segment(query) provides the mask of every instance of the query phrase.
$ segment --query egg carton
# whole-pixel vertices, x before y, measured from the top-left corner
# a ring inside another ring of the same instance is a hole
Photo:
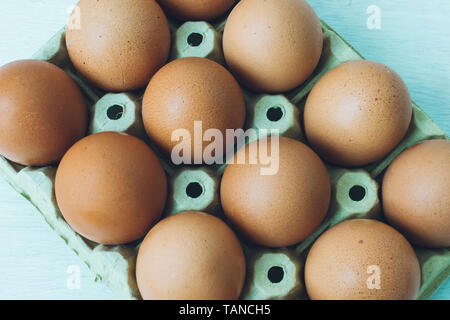
[[[314,240],[328,228],[346,219],[359,218],[383,219],[379,197],[379,185],[385,170],[395,157],[406,148],[422,140],[447,138],[445,134],[413,101],[413,121],[403,141],[385,158],[364,168],[352,170],[328,166],[332,190],[330,207],[324,222],[313,234],[296,246],[277,249],[262,248],[251,244],[241,238],[247,261],[247,280],[241,295],[241,299],[307,299],[302,276],[306,255]],[[223,218],[218,192],[220,181],[225,166],[195,167],[174,167],[151,143],[146,136],[141,117],[141,107],[143,90],[130,93],[108,93],[91,86],[75,69],[70,61],[65,43],[65,29],[63,28],[36,53],[32,58],[48,61],[62,68],[75,80],[82,90],[89,108],[91,117],[89,133],[105,131],[119,131],[140,137],[153,148],[161,160],[169,180],[169,193],[164,215],[169,215],[188,210],[203,211]],[[0,175],[36,207],[48,223],[96,275],[96,281],[102,281],[124,299],[140,299],[135,276],[135,264],[139,241],[127,245],[105,246],[92,242],[75,233],[65,221],[59,210],[55,199],[54,182],[56,167],[23,167],[0,157]],[[324,48],[319,64],[309,79],[299,87],[282,95],[256,95],[243,89],[247,107],[246,128],[265,129],[279,129],[280,135],[304,141],[301,122],[306,96],[318,80],[327,72],[338,65],[350,60],[364,59],[361,55],[326,24],[322,21],[324,37]],[[221,42],[225,21],[212,24],[205,22],[188,22],[181,24],[170,22],[173,42],[170,60],[193,56],[208,58],[224,64]],[[428,299],[450,273],[450,249],[434,250],[415,248],[422,268],[422,284],[418,299]]]

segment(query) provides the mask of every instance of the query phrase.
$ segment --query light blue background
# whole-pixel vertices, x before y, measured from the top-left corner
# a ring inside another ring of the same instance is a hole
[[[409,87],[412,97],[449,136],[450,133],[450,0],[308,0],[318,15],[355,47],[363,56],[389,65],[401,75]],[[111,299],[118,298],[106,286],[94,282],[94,276],[80,260],[48,226],[35,209],[0,178],[0,299]],[[28,58],[33,53],[64,25],[68,15],[69,6],[75,4],[77,0],[0,0],[0,65],[18,59]],[[366,23],[370,15],[365,12],[370,5],[377,5],[381,10],[381,30],[368,30]],[[68,266],[78,266],[81,273],[81,284],[79,289],[68,289]],[[450,299],[450,279],[434,294],[434,299]]]

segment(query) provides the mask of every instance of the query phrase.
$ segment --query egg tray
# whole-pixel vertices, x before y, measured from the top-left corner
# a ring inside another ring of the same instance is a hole
[[[413,120],[404,140],[384,159],[366,167],[352,170],[327,166],[332,188],[331,204],[324,222],[310,237],[293,247],[276,249],[262,248],[241,240],[247,259],[247,280],[241,295],[241,299],[307,299],[302,273],[307,252],[314,240],[328,228],[346,219],[359,218],[383,219],[379,197],[379,185],[386,168],[400,152],[422,140],[447,138],[445,134],[413,101]],[[141,105],[143,90],[131,93],[108,93],[91,86],[75,69],[70,61],[65,44],[65,29],[61,29],[33,58],[48,61],[62,68],[75,80],[82,90],[90,110],[91,118],[89,129],[90,134],[103,131],[120,131],[140,137],[150,145],[161,159],[169,180],[169,193],[164,215],[169,215],[188,210],[203,211],[224,218],[218,196],[220,178],[225,166],[195,167],[174,167],[151,143],[146,136],[141,117]],[[63,218],[56,203],[54,191],[55,166],[39,167],[23,167],[0,157],[0,175],[37,208],[47,222],[96,275],[96,281],[102,281],[121,297],[125,299],[140,299],[135,276],[135,264],[139,241],[127,245],[105,246],[90,241],[75,233]],[[312,76],[301,86],[283,95],[256,95],[243,89],[247,107],[246,128],[280,130],[280,135],[304,141],[301,122],[306,97],[313,86],[325,73],[341,63],[364,58],[322,21],[324,36],[324,49],[318,66]],[[224,64],[221,41],[225,20],[212,24],[204,22],[188,22],[181,24],[171,21],[170,25],[173,39],[171,59],[192,56],[208,58]],[[415,248],[422,268],[422,284],[418,298],[427,300],[450,274],[450,248],[435,250]]]

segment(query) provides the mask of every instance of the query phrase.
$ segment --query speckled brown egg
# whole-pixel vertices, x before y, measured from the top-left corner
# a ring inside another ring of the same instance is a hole
[[[314,300],[408,300],[416,298],[421,284],[421,269],[416,255],[410,244],[398,231],[383,223],[375,220],[357,219],[343,222],[327,230],[313,245],[307,257],[305,268],[305,283],[309,297]]]
[[[168,58],[171,43],[168,22],[163,11],[154,0],[81,0],[73,12],[67,26],[66,39],[67,48],[72,62],[77,70],[92,83],[100,88],[110,91],[125,91],[138,89],[145,86],[154,73],[165,63]]]
[[[0,154],[10,160],[23,165],[42,166],[57,163],[70,146],[85,135],[87,128],[87,109],[82,93],[73,80],[60,68],[50,63],[36,60],[24,60],[12,62],[0,68],[0,108],[2,116],[0,118]]]
[[[316,14],[305,0],[242,0],[236,6],[231,13],[226,23],[223,39],[223,46],[226,62],[240,82],[254,91],[271,93],[288,91],[300,85],[311,75],[318,63],[321,55],[323,44],[323,36],[320,22]]]
[[[251,143],[238,151],[234,158],[234,164],[229,164],[225,170],[222,180],[220,193],[223,209],[229,221],[241,234],[254,243],[270,247],[281,247],[293,245],[305,239],[318,227],[325,217],[330,201],[330,183],[326,168],[320,159],[309,147],[298,141],[288,138],[280,137],[278,150],[272,138],[265,138]],[[251,160],[250,154],[252,149],[257,150],[263,149],[261,142],[266,144],[274,163],[279,162],[278,169],[271,172],[264,172],[260,169],[271,167],[261,156],[257,156],[256,161]]]
[[[233,6],[236,0],[156,0],[158,2],[167,14],[179,20],[186,21],[211,21],[221,16]]]
[[[450,140],[433,140],[420,143],[408,149],[398,156],[390,166],[385,175],[382,186],[383,206],[386,217],[391,224],[413,243],[421,246],[443,248],[450,247]]]
[[[309,143],[317,153],[327,161],[334,164],[351,167],[365,166],[382,158],[395,148],[406,134],[412,117],[412,107],[409,92],[403,80],[393,70],[382,64],[373,61],[360,60],[345,63],[333,69],[320,79],[311,92],[307,100],[304,113],[304,120],[305,132]]]
[[[117,132],[102,132],[84,138],[71,147],[64,156],[57,170],[55,184],[55,190],[57,202],[63,216],[70,226],[77,232],[89,240],[107,245],[124,244],[143,237],[154,223],[160,216],[165,206],[167,189],[166,177],[159,160],[148,146],[138,138]]]
[[[238,298],[244,283],[246,270],[245,259],[241,245],[233,232],[223,221],[209,214],[198,212],[183,212],[162,220],[147,234],[139,250],[136,267],[137,282],[142,298],[149,300],[232,300]]]
[[[166,65],[155,74],[148,86],[143,99],[143,117],[145,128],[149,136],[163,152],[170,156],[174,147],[184,139],[171,139],[176,129],[184,129],[190,134],[191,142],[191,163],[195,162],[195,154],[202,163],[203,150],[212,142],[200,141],[200,147],[195,149],[195,130],[195,121],[201,121],[200,140],[208,129],[217,129],[225,138],[227,129],[237,129],[243,127],[245,120],[245,104],[242,92],[238,84],[229,71],[219,64],[211,60],[202,58],[182,58],[174,61]],[[217,152],[224,152],[226,145],[226,139],[223,139],[223,148],[217,148]]]

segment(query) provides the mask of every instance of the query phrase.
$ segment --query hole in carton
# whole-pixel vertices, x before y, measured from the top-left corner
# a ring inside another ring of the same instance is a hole
[[[271,281],[273,283],[279,283],[283,280],[284,276],[284,270],[282,267],[278,266],[272,266],[268,271],[268,276],[267,274],[269,281]]]
[[[366,194],[366,189],[362,186],[358,185],[354,185],[349,191],[349,196],[351,200],[358,202],[364,199],[364,198]]]
[[[274,106],[268,109],[266,114],[267,118],[269,121],[276,122],[280,120],[283,116],[284,115],[283,112],[282,108],[277,106]]]
[[[190,34],[187,39],[188,44],[193,47],[197,47],[202,43],[203,39],[203,35],[199,33],[194,32]]]
[[[119,120],[122,116],[124,111],[124,107],[120,105],[112,105],[114,106],[110,106],[107,110],[107,117],[111,120]]]
[[[190,182],[186,188],[186,193],[188,196],[189,197],[195,199],[199,197],[200,197],[203,192],[203,188],[200,183],[196,182]]]

